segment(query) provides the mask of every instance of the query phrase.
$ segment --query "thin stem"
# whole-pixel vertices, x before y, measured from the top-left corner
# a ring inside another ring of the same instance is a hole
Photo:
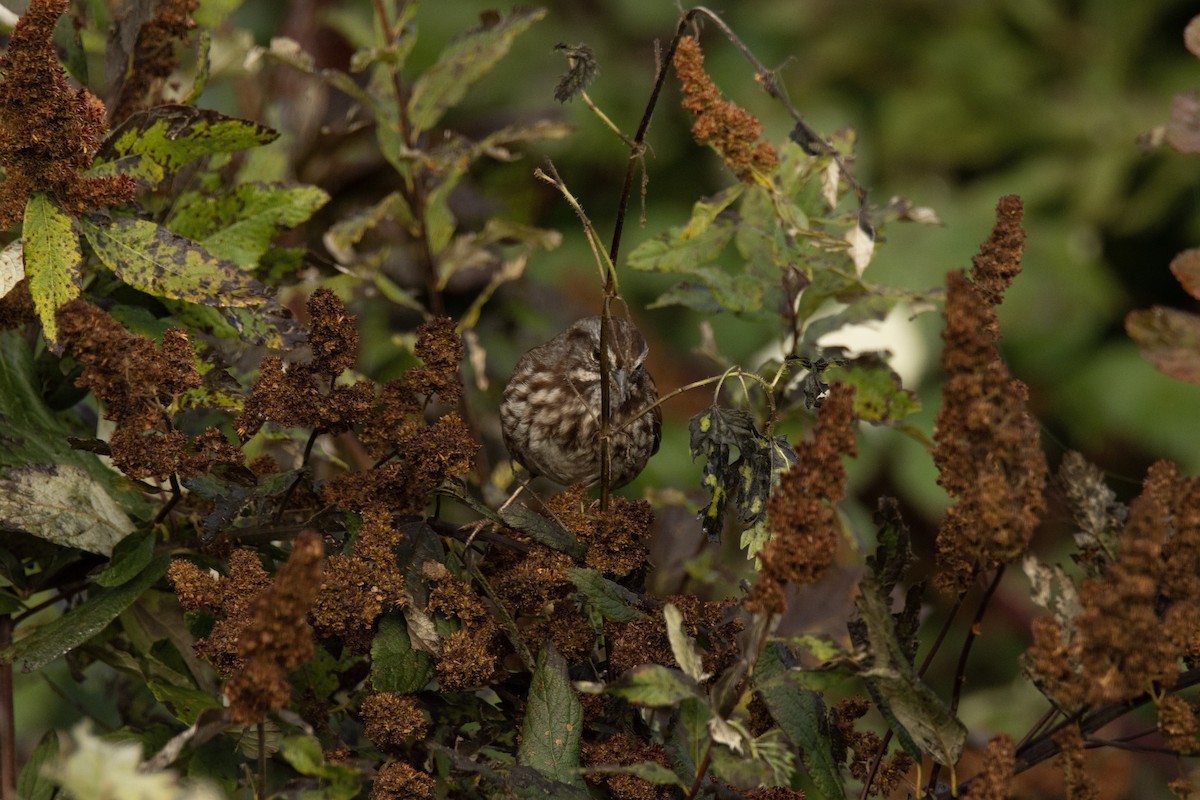
[[[152,524],[156,526],[165,520],[169,514],[182,498],[181,488],[176,474],[172,473],[169,478],[172,491],[172,495],[160,510],[156,516]]]
[[[702,785],[703,778],[706,773],[711,760],[712,742],[710,739],[706,744],[705,752],[700,764],[696,767],[696,774],[692,785],[686,795],[688,799],[697,797]]]
[[[0,662],[0,799],[5,800],[16,800],[16,783],[17,777],[15,747],[15,717],[12,662]],[[0,650],[6,649],[12,642],[13,629],[15,624],[11,615],[0,615]]]
[[[592,250],[594,259],[600,271],[600,277],[605,289],[606,298],[618,294],[614,260],[606,254],[600,246],[599,237],[592,223],[583,210],[578,200],[570,191],[562,180],[552,162],[547,161],[546,167],[548,172],[538,168],[534,170],[534,177],[555,187],[575,212],[582,222],[589,245]]]
[[[966,679],[966,666],[969,655],[974,643],[980,635],[982,620],[992,598],[1002,579],[1007,565],[1001,564],[997,569],[994,577],[981,599],[974,618],[967,632],[956,668],[954,688],[950,705],[950,714],[956,714]]]
[[[1005,572],[1005,565],[1001,564],[997,570],[995,575],[982,596],[971,624],[968,628],[956,667],[954,684],[949,709],[952,716],[956,714],[966,679],[966,664],[973,645],[980,633],[980,627],[983,616]],[[935,763],[931,771],[927,792],[931,792],[937,784],[937,780],[942,764]],[[975,568],[979,568],[978,562]]]
[[[599,362],[600,372],[601,406],[599,442],[600,476],[600,513],[607,512],[610,502],[611,484],[610,442],[611,424],[611,395],[610,384],[611,366],[609,362],[609,343],[611,335],[611,315],[610,311],[611,297],[606,291],[600,325],[600,355]]]
[[[266,750],[265,722],[261,721],[257,724],[258,764],[258,784],[256,793],[258,800],[265,800],[267,795],[266,786],[267,761]]]

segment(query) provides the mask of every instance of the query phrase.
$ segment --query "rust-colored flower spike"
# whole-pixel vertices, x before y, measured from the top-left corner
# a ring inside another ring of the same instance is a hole
[[[838,538],[837,504],[845,495],[846,474],[840,456],[857,454],[856,444],[851,426],[854,418],[854,388],[846,384],[834,384],[824,402],[810,443],[797,448],[798,461],[784,476],[767,504],[772,538],[759,555],[762,564],[757,583],[744,604],[750,612],[780,613],[785,609],[784,586],[785,582],[814,583],[828,571],[836,551]]]
[[[762,124],[753,116],[732,102],[723,100],[719,89],[703,68],[704,57],[698,42],[694,37],[687,36],[680,39],[673,60],[674,68],[682,86],[683,97],[682,106],[693,115],[692,135],[698,144],[712,146],[741,181],[750,182],[755,171],[767,173],[776,166],[778,159],[775,149],[767,142],[758,142],[762,132]]]
[[[114,122],[121,122],[132,113],[162,102],[162,91],[168,78],[179,64],[178,55],[189,33],[196,26],[191,16],[199,6],[199,0],[164,0],[158,4],[153,18],[141,26],[129,59],[130,67],[124,78],[111,118]]]
[[[1010,789],[1015,767],[1015,748],[1012,739],[1006,734],[1001,734],[990,740],[985,753],[983,770],[973,779],[963,800],[1007,800],[1010,796]]]
[[[948,376],[936,421],[934,459],[939,472],[939,484],[956,500],[944,517],[937,539],[938,572],[935,582],[944,592],[961,593],[967,589],[977,566],[984,571],[1018,559],[1026,550],[1044,507],[1043,492],[1048,469],[1040,445],[1037,422],[1027,413],[1028,389],[1013,377],[995,349],[999,336],[994,307],[1019,269],[1024,240],[1021,200],[1009,195],[998,203],[996,227],[974,260],[971,281],[961,271],[948,274],[942,364]]]
[[[51,194],[66,211],[76,215],[89,208],[128,201],[135,195],[137,185],[131,176],[83,177],[82,172],[89,167],[107,126],[104,104],[84,89],[73,90],[55,53],[51,38],[58,18],[69,7],[69,0],[32,0],[14,29],[7,51],[0,59],[0,161],[6,178],[0,185],[0,230],[6,230],[22,218],[28,197],[35,191]]]
[[[230,703],[230,716],[233,721],[248,724],[261,721],[267,712],[286,706],[291,696],[287,675],[311,659],[314,651],[312,633],[306,618],[320,587],[324,558],[324,548],[321,536],[312,530],[305,530],[296,540],[292,554],[277,574],[272,584],[255,599],[250,610],[250,621],[239,637],[238,651],[246,666],[231,677],[223,690]]]
[[[358,316],[348,314],[346,307],[333,291],[322,288],[315,291],[307,302],[309,338],[309,344],[312,351],[312,367],[319,375],[335,377],[356,365],[359,335],[356,325]]]

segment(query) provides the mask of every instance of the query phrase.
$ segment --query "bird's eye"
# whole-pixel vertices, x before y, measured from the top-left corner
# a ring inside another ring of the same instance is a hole
[[[601,356],[600,350],[601,349],[597,348],[593,350],[592,355],[593,360],[599,363]]]

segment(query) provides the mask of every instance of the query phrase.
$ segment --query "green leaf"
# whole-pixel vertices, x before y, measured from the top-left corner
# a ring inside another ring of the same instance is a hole
[[[903,729],[897,733],[907,733],[921,751],[927,753],[940,764],[951,765],[957,762],[965,742],[967,731],[962,722],[950,712],[949,708],[917,675],[897,636],[895,619],[890,611],[888,603],[871,576],[866,576],[860,583],[860,591],[856,605],[866,630],[868,651],[872,659],[869,668],[861,674],[876,688],[881,707]]]
[[[829,379],[852,385],[856,388],[854,407],[855,415],[862,420],[887,423],[896,422],[920,410],[920,402],[914,393],[903,388],[900,378],[886,363],[871,364],[872,359],[857,359],[842,366],[831,367],[826,375]]]
[[[571,686],[566,663],[551,642],[547,642],[540,653],[532,676],[521,741],[517,754],[518,764],[535,768],[541,775],[552,780],[582,788],[583,784],[579,771],[580,763],[580,744],[583,727],[583,709]]]
[[[108,136],[97,155],[89,174],[97,176],[128,174],[154,186],[189,162],[203,156],[238,151],[275,141],[279,133],[257,123],[225,116],[217,112],[184,105],[163,105],[133,114]]]
[[[60,617],[18,640],[0,653],[0,661],[11,662],[22,660],[22,671],[29,672],[36,670],[87,641],[100,632],[123,611],[135,602],[139,596],[165,574],[170,558],[163,556],[156,559],[134,579],[119,586],[93,592],[85,602]]]
[[[680,671],[657,664],[643,664],[628,671],[606,687],[606,693],[622,697],[634,704],[651,707],[674,706],[686,699],[702,697],[695,682]]]
[[[499,514],[506,525],[529,536],[539,543],[578,559],[585,558],[588,549],[571,534],[554,521],[538,514],[524,505],[514,504]]]
[[[133,531],[134,525],[125,512],[86,470],[70,464],[15,466],[0,481],[0,526],[26,532],[36,537],[63,546],[108,555],[116,544]]]
[[[636,595],[618,584],[605,578],[596,570],[588,568],[568,568],[567,575],[578,591],[584,595],[592,606],[607,620],[618,622],[627,622],[633,619],[644,618],[644,614],[633,605],[638,602]]]
[[[521,9],[495,20],[485,21],[480,27],[465,33],[445,48],[434,65],[424,72],[416,81],[408,106],[409,121],[416,131],[426,131],[433,127],[448,109],[456,105],[465,95],[471,85],[487,74],[508,51],[514,39],[547,14],[545,9]]]
[[[586,773],[603,775],[612,774],[623,774],[632,775],[655,785],[674,785],[686,790],[689,786],[673,771],[660,763],[651,761],[644,761],[626,765],[600,765],[587,768]]]
[[[684,674],[694,681],[699,683],[709,677],[704,673],[702,659],[694,642],[684,629],[682,614],[676,606],[668,602],[663,609],[664,621],[673,656]]]
[[[318,794],[312,795],[323,800],[350,800],[358,795],[361,789],[362,777],[358,770],[346,764],[325,761],[320,742],[314,736],[289,736],[282,739],[280,746],[281,755],[300,774],[316,778],[324,784]]]
[[[59,744],[57,731],[51,730],[45,734],[29,757],[21,771],[17,781],[17,796],[23,800],[53,800],[57,790],[56,784],[45,773],[47,768],[58,760]]]
[[[72,218],[44,193],[38,192],[31,195],[25,209],[23,231],[25,272],[36,311],[42,324],[45,337],[52,346],[59,345],[55,316],[59,307],[80,296],[82,251]]]
[[[37,465],[75,466],[87,472],[94,484],[89,496],[104,491],[127,512],[137,515],[148,514],[148,505],[140,492],[130,491],[130,484],[124,477],[107,466],[94,454],[74,449],[66,441],[72,432],[64,422],[48,408],[42,397],[42,386],[29,344],[16,331],[0,331],[0,475],[5,475],[9,467],[27,468]],[[103,552],[106,556],[118,539],[114,539]]]
[[[271,40],[269,48],[254,50],[252,55],[265,57],[319,78],[350,96],[366,107],[380,113],[379,104],[375,96],[361,87],[352,76],[339,70],[329,69],[317,69],[314,57],[302,49],[299,43],[289,37],[276,37]],[[391,71],[383,67],[381,71],[391,76]],[[408,38],[415,40],[415,35]]]
[[[1144,358],[1165,374],[1176,379],[1200,385],[1200,316],[1187,312],[1160,306],[1149,309],[1130,312],[1125,319],[1125,327],[1128,334],[1138,346]]]
[[[415,225],[411,212],[401,192],[392,192],[371,206],[354,213],[331,226],[322,239],[327,249],[341,264],[349,264],[356,260],[353,249],[369,231],[386,219],[395,218],[411,232]]]
[[[154,681],[147,681],[147,686],[155,698],[166,705],[177,719],[189,726],[194,725],[203,711],[212,708],[222,708],[222,702],[211,694],[189,687],[171,685]]]
[[[739,272],[731,272],[715,261],[737,233],[733,220],[721,216],[702,227],[694,234],[689,234],[688,229],[696,219],[697,214],[708,214],[708,209],[700,210],[704,203],[698,203],[692,221],[686,226],[672,228],[665,234],[642,243],[627,258],[628,267],[641,271],[673,273],[692,279],[686,285],[692,285],[698,280],[721,308],[736,312],[755,312],[763,307],[763,286],[758,278]],[[685,299],[686,295],[675,294],[676,299]],[[665,294],[655,304],[662,305]]]
[[[156,537],[152,529],[129,534],[113,548],[110,565],[93,579],[96,584],[106,587],[118,586],[135,577],[152,561]]]
[[[243,307],[260,305],[268,300],[266,288],[236,264],[213,256],[196,243],[149,221],[130,219],[116,219],[103,226],[85,218],[83,225],[85,236],[102,262],[124,282],[155,297],[174,299],[203,305]]]
[[[436,667],[430,655],[413,647],[405,619],[402,614],[394,613],[386,616],[381,620],[371,648],[371,682],[376,691],[403,694],[415,692],[426,686],[436,672]]]
[[[758,684],[756,688],[772,717],[800,752],[805,769],[822,797],[835,798],[845,797],[845,792],[841,774],[831,749],[832,738],[826,724],[824,700],[819,692],[804,689],[785,671]]]
[[[195,241],[215,257],[228,260],[246,269],[256,266],[276,235],[307,220],[330,199],[327,193],[314,186],[290,186],[281,184],[244,183],[223,194],[186,193],[180,197],[165,225],[179,235]]]

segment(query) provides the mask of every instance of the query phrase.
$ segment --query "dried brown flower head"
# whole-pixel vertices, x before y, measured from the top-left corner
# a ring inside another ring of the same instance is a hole
[[[25,14],[18,21],[5,54],[0,59],[0,165],[6,176],[0,187],[0,230],[7,229],[22,218],[26,202],[33,192],[44,192],[53,197],[68,213],[77,215],[89,208],[129,201],[134,195],[137,185],[131,177],[84,177],[107,127],[104,103],[84,89],[73,90],[55,53],[52,38],[57,19],[69,7],[69,0],[31,0]]]
[[[297,538],[291,556],[279,570],[273,582],[255,598],[247,613],[248,621],[238,639],[238,654],[245,665],[228,680],[224,692],[230,703],[231,720],[248,724],[261,721],[267,712],[287,705],[291,695],[286,676],[313,657],[313,639],[306,617],[317,595],[324,563],[324,547],[320,534],[307,529]]]
[[[340,638],[352,652],[366,653],[370,647],[376,622],[380,616],[403,606],[405,582],[394,551],[404,535],[392,526],[391,515],[381,508],[373,507],[362,511],[362,522],[351,555],[335,554],[328,558],[319,595],[311,613],[312,624],[321,638]]]
[[[1047,471],[1036,422],[1027,412],[1028,391],[1023,383],[1014,379],[995,348],[999,335],[993,306],[1019,269],[1024,238],[1019,197],[1009,196],[999,201],[996,227],[975,258],[971,282],[959,271],[948,276],[942,363],[948,378],[943,390],[943,404],[936,419],[934,459],[939,471],[939,484],[956,500],[944,517],[937,539],[938,572],[935,583],[945,592],[960,593],[966,590],[977,566],[984,571],[1015,560],[1025,552],[1044,507],[1043,492]]]
[[[1184,698],[1176,694],[1167,694],[1158,704],[1158,728],[1169,746],[1181,755],[1193,755],[1200,750],[1200,742],[1197,738],[1197,734],[1200,729],[1196,715],[1196,709]]]
[[[754,117],[731,101],[724,101],[720,91],[703,68],[704,57],[696,38],[688,36],[680,39],[673,60],[674,68],[682,86],[684,108],[693,115],[692,135],[698,144],[712,146],[738,178],[745,182],[751,181],[754,172],[766,173],[773,169],[779,161],[777,155],[770,143],[758,141],[762,133],[762,124]]]
[[[455,405],[462,397],[462,386],[459,376],[459,368],[464,352],[464,347],[453,320],[446,317],[438,317],[424,323],[417,329],[417,342],[413,352],[424,361],[422,365],[409,369],[405,376],[407,383],[416,393],[428,396],[436,394],[444,405]]]
[[[411,742],[424,740],[427,732],[427,722],[415,698],[409,695],[378,692],[367,695],[360,708],[366,736],[381,749],[394,751]]]
[[[128,70],[123,77],[118,98],[110,117],[118,123],[137,111],[162,102],[162,91],[165,81],[179,64],[178,53],[195,24],[191,16],[199,6],[199,0],[164,0],[158,6],[153,17],[140,27],[129,61]]]
[[[64,346],[84,368],[76,384],[90,389],[105,405],[105,417],[118,423],[109,443],[114,465],[133,479],[153,477],[162,480],[174,474],[185,477],[202,472],[219,463],[240,466],[244,460],[241,450],[229,444],[221,430],[212,427],[193,439],[171,426],[171,411],[182,393],[201,384],[190,341],[183,331],[173,328],[164,332],[160,346],[144,337],[130,333],[106,312],[78,298],[62,306],[57,313],[58,330]]]
[[[768,503],[768,516],[773,538],[759,554],[762,564],[757,583],[743,605],[751,612],[781,613],[785,608],[784,586],[787,582],[810,583],[820,579],[829,569],[836,551],[839,533],[836,505],[845,495],[846,474],[840,456],[857,454],[852,425],[854,418],[854,387],[835,383],[824,402],[811,441],[797,448],[798,461],[784,475]]]
[[[855,696],[842,701],[830,711],[830,720],[834,757],[839,763],[847,760],[851,775],[859,781],[865,781],[870,773],[871,767],[883,745],[882,739],[873,731],[855,731],[855,722],[870,710],[870,703],[865,697]],[[870,796],[887,797],[894,791],[907,773],[915,764],[912,758],[902,750],[898,750],[889,757],[881,760],[872,783]]]
[[[434,795],[435,782],[431,776],[403,762],[392,762],[382,767],[375,778],[369,800],[431,800]]]
[[[620,732],[602,741],[584,741],[582,745],[582,760],[585,767],[597,767],[603,765],[617,765],[624,766],[644,762],[652,762],[668,767],[665,750],[662,745],[650,745],[627,733]],[[606,787],[610,796],[619,800],[663,800],[674,795],[671,786],[659,786],[632,775],[620,774],[588,773],[584,776],[591,785]]]
[[[972,781],[968,791],[964,796],[964,800],[1007,800],[1010,796],[1010,789],[1015,767],[1015,746],[1010,736],[1002,734],[990,739],[985,753],[983,770]]]
[[[317,374],[334,377],[355,366],[359,341],[359,333],[356,327],[358,316],[349,315],[341,299],[329,289],[322,288],[315,291],[307,302],[309,336],[308,340],[312,353],[312,365]]]

